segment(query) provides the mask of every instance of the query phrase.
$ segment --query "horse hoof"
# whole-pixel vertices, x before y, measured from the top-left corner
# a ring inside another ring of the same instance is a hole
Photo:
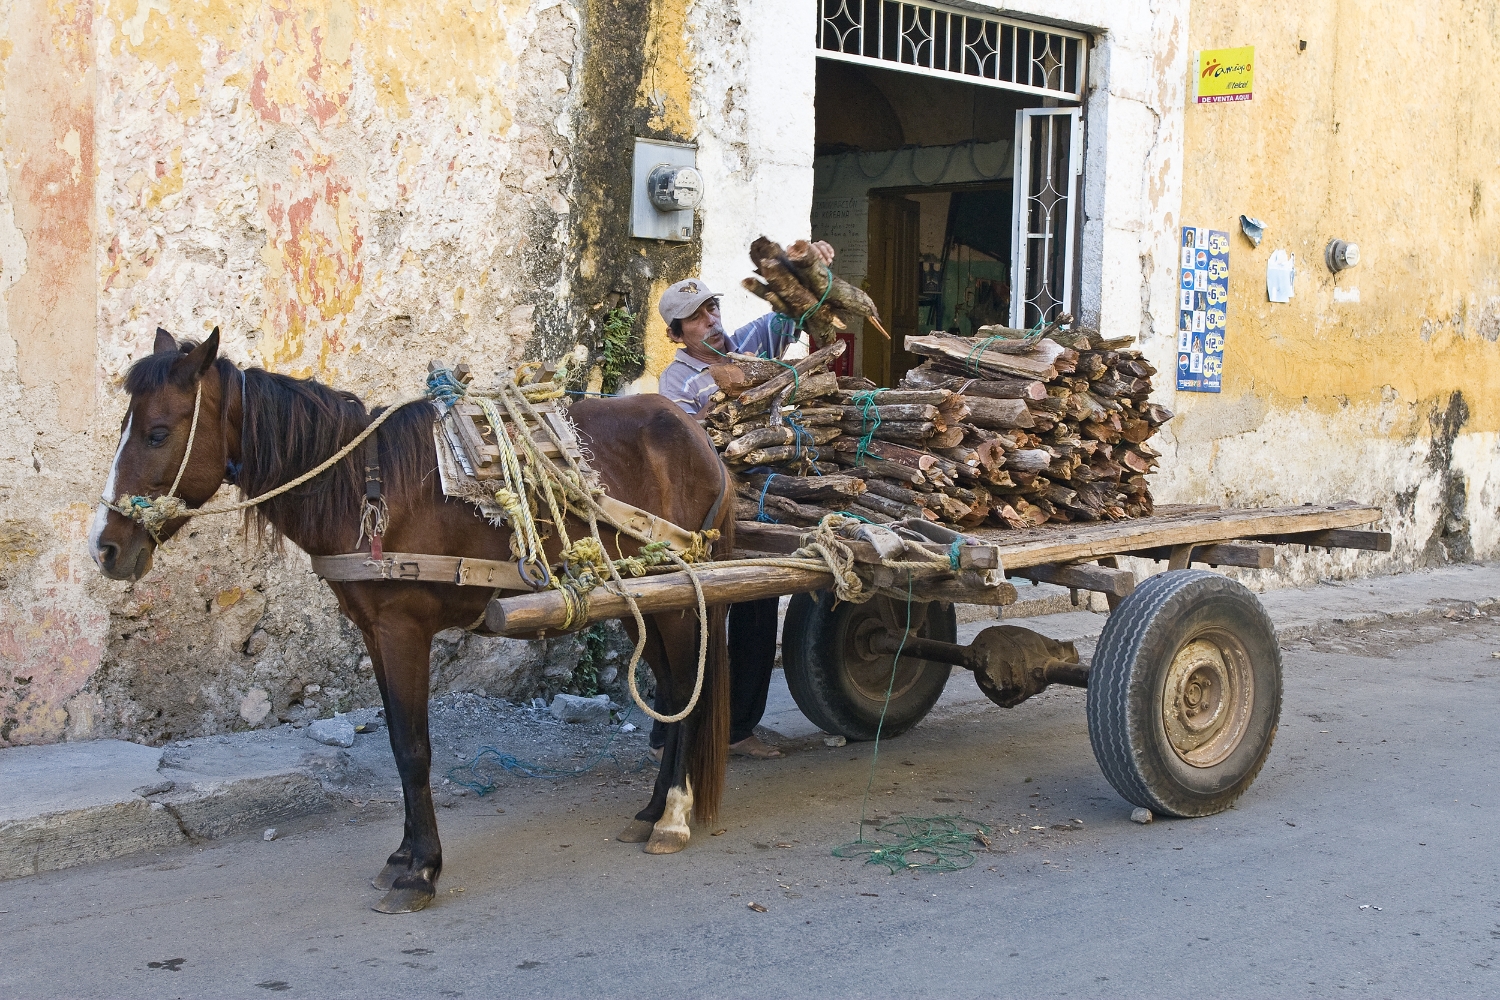
[[[388,862],[379,874],[371,880],[372,887],[383,891],[392,889],[399,877],[409,872],[409,864],[397,864]]]
[[[418,887],[393,888],[370,908],[375,911],[388,914],[411,913],[425,909],[432,901],[435,895],[434,888]]]
[[[656,827],[652,833],[644,849],[645,853],[660,855],[677,853],[683,850],[687,845],[689,840],[689,831],[685,828],[660,829]]]
[[[617,841],[628,843],[645,843],[651,838],[654,828],[653,824],[649,821],[634,819],[615,837]]]

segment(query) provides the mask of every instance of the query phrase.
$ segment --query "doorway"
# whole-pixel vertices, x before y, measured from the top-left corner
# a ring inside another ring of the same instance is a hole
[[[905,336],[944,332],[970,338],[982,326],[1010,323],[1013,187],[1009,181],[926,188],[871,191],[869,207],[869,291],[892,334],[888,352],[877,351],[872,342],[866,356],[865,375],[883,385],[893,385],[921,359],[904,349]]]
[[[854,332],[854,370],[882,386],[893,386],[919,359],[905,350],[905,337],[939,331],[972,337],[981,326],[1030,326],[1074,309],[1074,268],[1081,166],[1081,110],[1057,97],[871,64],[819,57],[816,81],[816,136],[812,235],[835,246],[838,273],[869,291],[892,337],[887,341],[867,323]]]

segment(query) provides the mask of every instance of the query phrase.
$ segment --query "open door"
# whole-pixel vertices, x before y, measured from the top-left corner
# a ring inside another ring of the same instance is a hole
[[[1073,254],[1076,238],[1078,176],[1082,169],[1082,121],[1080,109],[1039,108],[1018,110],[1015,146],[1011,316],[1010,326],[1027,329],[1071,310],[1073,299]]]
[[[919,244],[920,204],[906,197],[871,195],[868,214],[869,292],[891,337],[890,344],[869,324],[865,324],[862,336],[863,375],[883,387],[892,387],[920,359],[904,350],[905,337],[918,333],[918,300],[921,282]]]

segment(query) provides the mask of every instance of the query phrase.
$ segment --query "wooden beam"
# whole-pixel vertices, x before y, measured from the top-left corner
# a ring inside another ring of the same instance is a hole
[[[1274,545],[1241,543],[1216,543],[1192,547],[1190,558],[1180,568],[1184,568],[1191,563],[1207,564],[1211,566],[1228,566],[1263,569],[1274,567]],[[1172,546],[1151,549],[1137,550],[1126,553],[1131,556],[1161,561],[1170,561],[1175,550]],[[1175,548],[1187,549],[1183,546]]]
[[[733,565],[698,571],[708,606],[814,591],[832,586],[833,576],[827,572],[777,567],[755,566],[737,567]],[[498,634],[509,635],[563,630],[568,614],[560,591],[550,590],[492,600],[486,611],[486,628]],[[643,614],[695,609],[696,601],[690,577],[686,573],[678,572],[625,580],[625,589],[635,598]],[[625,597],[602,587],[591,591],[587,621],[570,623],[574,630],[592,622],[629,617],[630,611]]]
[[[1392,548],[1392,535],[1388,532],[1333,529],[1328,530],[1253,536],[1255,540],[1276,544],[1297,544],[1328,548],[1346,548],[1380,552],[1389,552]]]
[[[1128,596],[1135,588],[1135,576],[1131,571],[1084,563],[1035,566],[1013,571],[1009,575],[1038,582],[1049,583],[1074,589],[1093,591],[1117,597]]]
[[[978,529],[969,533],[998,546],[1006,570],[1042,565],[1078,562],[1145,549],[1186,544],[1197,545],[1284,534],[1303,536],[1308,533],[1350,528],[1377,522],[1385,515],[1380,508],[1354,504],[1230,510],[1110,522],[1077,523],[1029,529]]]

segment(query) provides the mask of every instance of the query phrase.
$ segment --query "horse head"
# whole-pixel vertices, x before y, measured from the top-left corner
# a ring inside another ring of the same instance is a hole
[[[158,524],[145,514],[151,508],[172,510],[173,505],[160,502],[169,496],[191,508],[199,507],[214,494],[224,479],[236,438],[230,434],[225,373],[216,369],[220,333],[216,328],[204,342],[178,341],[166,330],[158,328],[153,353],[133,364],[125,380],[130,402],[122,422],[119,441],[90,533],[90,553],[102,572],[109,578],[134,581],[150,570],[156,546],[176,533],[188,519],[179,516]]]

